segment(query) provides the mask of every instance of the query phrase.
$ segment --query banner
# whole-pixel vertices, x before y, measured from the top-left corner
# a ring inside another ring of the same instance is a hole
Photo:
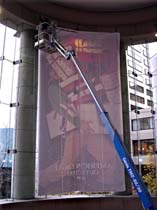
[[[44,52],[40,52],[39,77],[39,111],[38,115],[39,157],[39,194],[49,194],[71,192],[76,191],[87,192],[122,191],[125,189],[124,184],[124,172],[123,167],[117,155],[111,140],[100,119],[98,111],[89,91],[80,76],[71,60],[66,60],[57,52],[50,54]],[[108,114],[113,126],[117,129],[120,136],[122,137],[122,113],[121,90],[120,80],[119,57],[119,34],[79,32],[71,32],[61,31],[58,35],[59,42],[67,49],[74,49],[83,71],[94,90],[98,99],[102,106]]]

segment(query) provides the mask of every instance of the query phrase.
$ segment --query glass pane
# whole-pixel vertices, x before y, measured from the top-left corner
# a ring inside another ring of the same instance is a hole
[[[137,141],[133,141],[133,156],[137,156],[138,154],[138,142]]]
[[[8,128],[10,125],[9,126],[10,122],[9,124],[10,112],[10,107],[8,105],[4,104],[1,102],[0,105],[0,128]]]
[[[6,58],[12,61],[14,60],[14,54],[15,44],[15,40],[14,33],[15,35],[15,30],[12,29],[7,27],[6,35],[6,39],[5,46],[4,54]]]
[[[0,57],[3,55],[3,51],[4,41],[5,27],[4,25],[0,24]]]
[[[11,190],[11,181],[12,159],[12,152],[9,151],[13,149],[14,129],[15,127],[16,109],[15,107],[11,108],[10,103],[16,103],[17,88],[17,84],[18,72],[19,65],[13,65],[13,61],[19,60],[19,56],[20,42],[18,37],[18,39],[13,36],[15,34],[15,30],[8,28],[0,24],[0,56],[2,56],[4,41],[5,39],[5,46],[4,51],[5,59],[0,61],[0,68],[2,73],[1,76],[0,99],[0,163],[1,167],[0,180],[0,198],[9,198]]]
[[[132,130],[135,131],[139,130],[140,128],[140,122],[137,118],[136,120],[132,120]]]
[[[0,99],[3,103],[10,104],[11,97],[12,83],[13,71],[13,67],[12,63],[9,62],[4,60],[3,63],[2,81],[1,82],[0,97]]]

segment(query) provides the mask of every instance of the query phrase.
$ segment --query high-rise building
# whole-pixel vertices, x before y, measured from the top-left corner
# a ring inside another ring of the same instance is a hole
[[[149,48],[148,44],[141,44],[143,45],[139,45],[129,46],[127,50],[127,61],[128,75],[130,102],[130,111],[139,111],[137,110],[148,108],[153,106],[153,102],[152,98],[153,98],[151,81],[151,77],[152,75],[150,71],[150,65]]]
[[[150,67],[149,44],[143,44],[139,45],[129,46],[126,53],[127,60],[128,78],[129,100],[130,121],[131,145],[131,151],[134,162],[137,166],[141,175],[146,176],[144,175],[150,171],[146,167],[151,164],[155,164],[154,145],[155,140],[154,131],[154,115],[155,113],[153,107],[153,102],[152,79],[152,75]]]

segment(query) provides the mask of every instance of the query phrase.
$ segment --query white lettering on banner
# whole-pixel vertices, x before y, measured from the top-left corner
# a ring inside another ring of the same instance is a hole
[[[142,190],[139,183],[138,182],[131,168],[130,167],[126,157],[125,157],[121,160],[123,160],[124,164],[125,165],[128,172],[130,176],[137,191],[140,193],[142,192]]]

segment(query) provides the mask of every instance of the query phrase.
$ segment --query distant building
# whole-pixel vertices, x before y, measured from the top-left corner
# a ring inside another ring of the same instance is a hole
[[[145,174],[144,167],[145,169],[145,165],[149,164],[155,161],[153,157],[154,157],[154,145],[155,140],[154,133],[154,113],[153,102],[152,79],[152,75],[150,69],[149,44],[143,44],[141,45],[129,46],[126,53],[127,63],[128,76],[129,98],[130,123],[131,139],[131,151],[134,162],[137,166],[141,175]]]
[[[14,129],[12,128],[0,128],[0,163],[1,167],[6,168],[11,168],[12,166],[12,155],[10,151],[11,149],[12,151],[13,145],[13,137]]]
[[[13,139],[14,129],[12,128],[0,128],[0,167],[0,198],[8,198],[10,197],[11,187],[11,179],[12,161],[12,152],[11,152],[13,145]]]
[[[138,118],[135,112],[131,112],[130,117],[131,115],[131,130],[132,150],[132,155],[134,162],[139,168],[140,171],[143,176],[144,172],[144,169],[145,165],[152,163],[153,164],[155,160],[154,159],[154,116],[151,112],[151,109],[149,108],[145,109],[141,109],[139,115],[138,113]]]
[[[156,147],[155,150],[157,154],[157,54],[155,54],[151,59],[151,67],[152,77],[153,75],[152,80],[152,87],[153,93],[154,105],[155,117],[155,121],[154,123],[156,127],[154,128],[156,128],[155,131],[155,136],[156,144],[155,142]]]
[[[150,70],[150,65],[149,48],[147,44],[141,44],[143,45],[139,45],[129,46],[127,50],[127,61],[128,77],[129,93],[130,111],[135,111],[146,108],[151,107],[153,107],[153,99],[152,84],[152,80],[151,82],[152,76]]]

